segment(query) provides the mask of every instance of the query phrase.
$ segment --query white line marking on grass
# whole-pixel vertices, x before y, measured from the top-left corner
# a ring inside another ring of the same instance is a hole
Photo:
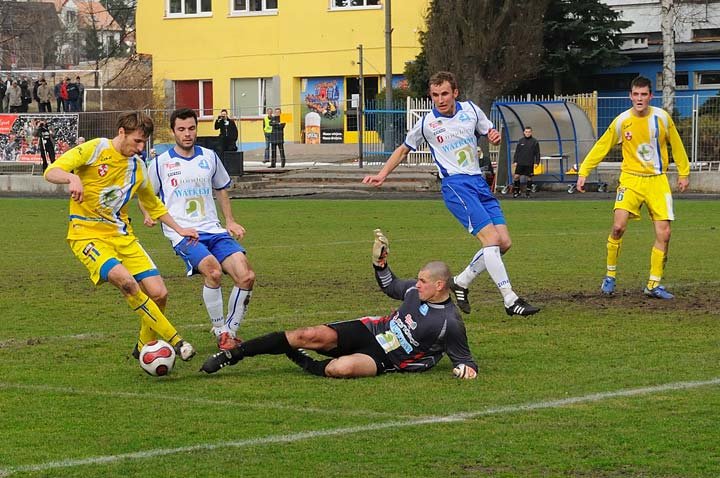
[[[614,398],[639,396],[670,391],[684,390],[720,384],[720,377],[704,381],[678,382],[655,386],[598,393],[563,399],[487,408],[476,412],[468,412],[442,416],[433,416],[402,421],[395,421],[348,427],[320,430],[314,430],[283,435],[272,435],[242,440],[200,444],[174,448],[164,448],[121,454],[90,457],[81,459],[68,459],[37,464],[16,466],[0,469],[0,477],[6,477],[16,473],[27,472],[38,472],[79,466],[109,464],[122,461],[147,459],[162,456],[230,448],[236,448],[283,443],[290,443],[317,438],[337,436],[388,429],[393,429],[435,424],[463,422],[480,417],[553,408],[558,408],[576,404],[591,403]]]
[[[79,334],[75,334],[21,338],[11,338],[0,342],[0,349],[16,346],[20,347],[41,344],[48,341],[71,340],[77,340],[79,341],[106,338],[111,334],[89,333],[83,333]],[[341,318],[354,314],[354,318],[358,318],[368,314],[363,312],[343,310],[337,310],[333,311],[325,311],[298,313],[286,313],[282,315],[272,316],[253,317],[251,322],[258,322],[258,323],[297,318],[302,319],[314,317],[329,316],[333,316],[340,320],[348,320]],[[177,327],[181,329],[200,329],[207,328],[208,334],[212,325],[208,322],[185,324],[178,324]]]
[[[93,390],[69,387],[60,387],[44,385],[34,385],[0,382],[0,389],[13,389],[47,393],[55,393],[69,395],[102,396],[108,397],[163,401],[170,401],[215,406],[239,406],[245,408],[268,409],[274,409],[292,411],[303,413],[310,413],[355,416],[374,416],[380,418],[398,417],[398,415],[393,413],[373,412],[361,410],[325,409],[288,405],[280,403],[263,401],[257,403],[232,400],[221,400],[198,397],[187,397],[165,394],[159,395],[142,393],[115,391]]]

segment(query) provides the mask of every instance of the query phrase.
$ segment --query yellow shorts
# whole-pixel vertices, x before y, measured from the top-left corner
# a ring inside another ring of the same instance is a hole
[[[147,277],[160,275],[153,261],[140,244],[134,235],[77,240],[67,240],[70,247],[75,255],[90,272],[90,278],[94,284],[107,281],[108,273],[112,268],[121,263],[135,278],[138,282]]]
[[[637,176],[623,172],[620,176],[614,208],[628,211],[633,219],[640,219],[640,211],[644,203],[647,207],[650,218],[654,221],[667,220],[674,221],[673,201],[669,182],[665,174],[650,176]]]

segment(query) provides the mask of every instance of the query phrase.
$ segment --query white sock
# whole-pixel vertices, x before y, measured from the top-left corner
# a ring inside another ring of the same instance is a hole
[[[228,313],[226,325],[232,335],[236,336],[238,330],[245,316],[252,294],[252,290],[241,289],[236,286],[232,290],[228,302]]]
[[[487,270],[489,274],[495,283],[503,297],[506,308],[510,306],[516,301],[518,297],[513,290],[503,262],[501,256],[499,246],[491,246],[484,248],[484,259]]]
[[[480,273],[486,270],[486,266],[484,258],[484,249],[479,249],[476,253],[470,263],[463,272],[457,275],[454,279],[456,284],[464,288],[469,288],[470,285]]]
[[[225,325],[225,318],[223,308],[223,299],[221,287],[213,288],[204,285],[202,293],[204,302],[212,324],[215,329],[217,334],[220,329]]]

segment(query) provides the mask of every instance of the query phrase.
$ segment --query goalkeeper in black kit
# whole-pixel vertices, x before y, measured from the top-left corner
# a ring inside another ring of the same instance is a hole
[[[465,379],[476,379],[478,367],[469,350],[465,328],[457,308],[450,299],[449,285],[452,275],[447,265],[439,261],[430,262],[421,269],[416,280],[398,280],[387,265],[388,241],[381,231],[377,228],[373,248],[373,264],[376,278],[383,292],[394,299],[402,300],[400,307],[389,315],[381,317],[369,317],[288,331],[271,333],[245,342],[230,350],[221,351],[209,357],[200,370],[207,373],[214,373],[226,366],[235,364],[244,358],[262,354],[284,354],[309,373],[320,376],[336,378],[369,377],[391,372],[420,372],[432,369],[446,352],[453,364],[453,375]],[[317,361],[304,351],[311,350],[330,358]]]

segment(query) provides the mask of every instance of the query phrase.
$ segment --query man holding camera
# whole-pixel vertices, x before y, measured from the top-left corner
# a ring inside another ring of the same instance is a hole
[[[229,117],[226,109],[223,109],[215,122],[214,127],[215,130],[220,130],[220,134],[222,151],[237,151],[237,147],[236,143],[238,138],[238,131],[233,119]]]
[[[50,163],[51,165],[55,160],[55,152],[53,140],[53,131],[48,126],[46,120],[38,120],[37,122],[33,121],[35,124],[35,128],[32,134],[38,138],[38,146],[42,160],[42,170],[45,171]]]

